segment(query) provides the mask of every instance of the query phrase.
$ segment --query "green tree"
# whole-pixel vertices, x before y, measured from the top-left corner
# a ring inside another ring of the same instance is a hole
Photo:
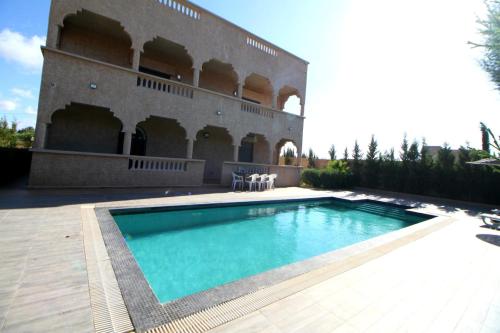
[[[353,150],[352,157],[355,162],[359,162],[362,159],[363,155],[358,143],[356,139],[355,144]]]
[[[17,130],[17,123],[14,121],[11,122],[10,127],[6,117],[5,116],[0,119],[0,147],[9,148],[15,148],[17,143],[17,138],[16,134]]]
[[[488,129],[484,123],[480,123],[480,128],[482,136],[482,150],[487,152],[488,154],[490,153],[490,149],[489,134]]]
[[[344,151],[343,161],[344,160],[346,162],[347,162],[349,158],[348,150],[347,146]]]
[[[481,47],[484,51],[484,55],[481,64],[484,70],[489,74],[491,79],[496,84],[496,88],[500,90],[500,0],[484,0],[487,8],[487,13],[486,18],[478,20],[480,27],[480,32],[483,37],[483,41],[480,43],[469,42],[475,47]]]
[[[408,139],[407,141],[407,136],[405,133],[401,147],[401,151],[400,156],[401,161],[405,164],[408,162],[409,158],[408,154],[409,148]]]
[[[425,138],[423,138],[422,141],[422,145],[420,151],[420,162],[422,166],[426,168],[430,166],[432,163],[432,159],[430,155],[429,154]]]
[[[374,135],[372,135],[371,140],[369,144],[366,159],[368,161],[373,161],[376,159],[378,152],[378,144],[376,140],[375,139]]]
[[[316,160],[319,158],[315,154],[312,149],[309,149],[308,160],[308,168],[316,168]]]
[[[366,160],[364,164],[364,180],[365,184],[369,187],[377,187],[379,178],[379,173],[378,166],[379,168],[379,163],[377,159],[378,151],[378,144],[375,138],[372,134],[371,140],[369,144],[368,149],[366,156]]]
[[[328,152],[330,156],[330,159],[331,161],[336,160],[336,152],[335,145],[332,144]]]
[[[292,165],[293,159],[294,157],[295,159],[295,154],[294,150],[290,147],[289,147],[285,149],[283,154],[284,160],[285,165]]]
[[[16,135],[17,139],[17,145],[22,147],[25,148],[31,148],[34,140],[35,133],[35,129],[32,127],[27,127],[25,128],[17,131]]]
[[[446,143],[439,149],[437,157],[437,165],[443,170],[452,170],[455,162],[455,157],[452,152],[451,147]]]
[[[361,180],[361,160],[363,156],[357,140],[356,139],[355,144],[353,150],[352,157],[353,161],[352,162],[352,169],[354,181],[355,185],[359,185],[359,184]]]

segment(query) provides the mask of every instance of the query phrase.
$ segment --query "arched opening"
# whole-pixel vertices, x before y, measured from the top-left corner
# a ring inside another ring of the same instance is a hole
[[[136,130],[134,134],[132,135],[131,148],[131,155],[140,156],[144,156],[146,155],[147,147],[147,142],[148,142],[146,133],[143,128],[139,127],[141,126],[136,126]]]
[[[193,64],[192,59],[185,47],[165,39],[158,37],[152,41],[145,43],[143,49],[145,50],[141,54],[139,71],[167,79],[183,82],[189,84],[193,84]]]
[[[213,59],[203,64],[200,76],[199,86],[202,88],[233,96],[237,95],[238,81],[238,77],[231,64],[224,63],[214,59]]]
[[[266,78],[257,74],[252,74],[246,78],[245,83],[243,89],[243,94],[242,99],[259,104],[261,104],[265,106],[272,107],[273,103],[272,99],[273,97],[273,88],[268,78]]]
[[[144,151],[143,155],[159,157],[185,158],[187,149],[186,131],[180,125],[177,120],[152,116],[137,125],[136,135],[140,144],[141,137],[144,137],[143,147]],[[134,151],[134,141],[132,144],[132,151]]]
[[[298,115],[302,114],[301,113],[301,97],[297,89],[287,86],[286,86],[279,90],[278,101],[278,108],[279,110]]]
[[[207,126],[197,133],[196,140],[194,143],[193,156],[194,159],[198,159],[205,160],[204,182],[209,183],[220,183],[222,172],[223,163],[226,161],[233,161],[234,148],[233,144],[233,140],[227,129],[213,126]]]
[[[107,109],[93,106],[78,104],[72,104],[63,110],[59,110],[53,113],[52,117],[52,121],[48,128],[47,145],[47,149],[87,152],[115,154],[119,153],[121,149],[120,142],[120,135],[122,127],[121,121],[117,118]]]
[[[110,19],[100,15],[85,10],[81,10],[75,15],[70,15],[64,20],[59,41],[59,48],[64,51],[74,53],[79,55],[124,67],[132,67],[132,52],[131,47],[132,43],[131,39],[119,22]]]
[[[263,135],[251,133],[242,139],[239,149],[238,161],[247,163],[268,164],[271,162],[271,157],[270,144]]]
[[[293,140],[287,139],[281,139],[276,145],[273,158],[274,158],[274,164],[279,165],[298,165],[298,150],[296,145]]]

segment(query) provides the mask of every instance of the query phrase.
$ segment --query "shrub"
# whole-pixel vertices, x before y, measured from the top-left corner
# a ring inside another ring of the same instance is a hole
[[[307,169],[303,171],[302,176],[302,182],[307,185],[319,188],[334,189],[346,188],[351,187],[353,182],[353,178],[349,168],[346,161],[330,161],[327,168],[321,170],[315,169]]]
[[[320,176],[320,170],[316,169],[305,169],[302,173],[301,177],[303,183],[309,186],[316,187],[321,187]]]

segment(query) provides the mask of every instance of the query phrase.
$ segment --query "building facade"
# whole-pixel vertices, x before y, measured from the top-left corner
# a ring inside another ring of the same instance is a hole
[[[298,185],[300,167],[278,166],[280,151],[285,143],[292,141],[301,155],[308,62],[301,59],[188,1],[152,0],[52,0],[46,46],[42,48],[44,60],[30,183],[34,187],[194,186],[206,183],[229,183],[232,170],[255,169],[278,174],[278,186]],[[283,112],[284,106],[290,96],[298,96],[301,107],[300,115]]]

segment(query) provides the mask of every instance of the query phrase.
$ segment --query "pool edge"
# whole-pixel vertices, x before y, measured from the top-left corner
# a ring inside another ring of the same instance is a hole
[[[160,304],[135,260],[129,250],[110,212],[136,210],[151,211],[157,211],[166,207],[174,208],[179,207],[216,207],[241,204],[252,205],[259,203],[273,203],[330,199],[352,202],[371,202],[413,210],[414,206],[396,204],[370,199],[352,200],[329,196],[317,197],[294,199],[264,200],[244,201],[200,203],[195,205],[164,205],[160,207],[100,208],[95,209],[96,215],[118,282],[131,317],[137,330],[142,331],[176,323],[202,312],[236,301],[247,295],[252,295],[277,285],[332,265],[342,266],[342,262],[352,260],[355,256],[368,255],[366,261],[359,262],[360,265],[385,253],[383,248],[391,248],[390,243],[396,242],[399,247],[411,242],[413,238],[404,243],[402,239],[430,228],[433,229],[444,218],[433,215],[407,211],[418,215],[430,217],[429,220],[355,244],[295,263],[284,266],[253,276],[249,277],[165,304]],[[369,252],[378,255],[372,258]]]

